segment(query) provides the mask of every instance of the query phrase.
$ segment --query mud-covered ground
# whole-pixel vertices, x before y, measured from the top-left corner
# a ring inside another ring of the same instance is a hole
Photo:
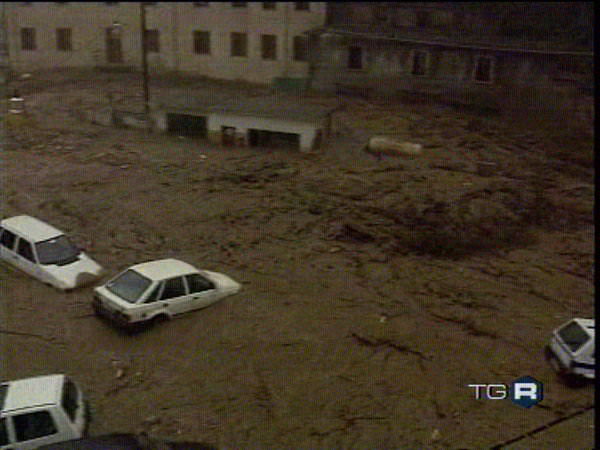
[[[83,386],[93,406],[92,434],[127,431],[209,442],[227,448],[490,448],[593,404],[593,385],[572,389],[559,381],[544,359],[543,350],[553,328],[572,317],[593,317],[593,176],[591,137],[574,140],[559,124],[539,127],[447,108],[418,105],[395,105],[346,99],[335,120],[338,134],[325,151],[304,155],[285,150],[219,148],[200,140],[99,126],[80,121],[82,111],[100,107],[108,85],[132,98],[139,91],[135,75],[106,75],[74,83],[58,74],[37,75],[18,83],[31,115],[24,121],[11,120],[2,157],[2,216],[33,214],[66,231],[112,274],[136,262],[174,256],[202,268],[224,272],[244,284],[241,292],[213,306],[135,335],[122,334],[92,315],[90,288],[62,294],[0,264],[2,378],[11,379],[55,372],[67,372]],[[475,400],[469,383],[506,383],[528,374],[544,383],[545,400],[527,411],[506,401]],[[425,146],[422,157],[377,159],[359,150],[367,136],[384,131]],[[592,448],[593,430],[586,420],[556,428],[570,448]],[[235,91],[235,87],[179,80],[177,89]],[[153,81],[151,95],[165,95],[172,80]],[[535,448],[553,448],[549,439],[534,442]],[[311,96],[309,101],[327,103],[341,100]]]

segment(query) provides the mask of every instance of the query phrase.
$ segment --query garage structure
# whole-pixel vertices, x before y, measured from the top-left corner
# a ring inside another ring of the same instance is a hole
[[[188,97],[183,99],[171,98],[154,108],[153,115],[154,122],[159,130],[180,135],[208,138],[212,143],[226,147],[243,147],[290,149],[305,152],[319,149],[331,134],[332,115],[337,108],[336,106],[327,107],[303,104],[291,101],[286,102],[276,97],[253,98],[241,100],[235,99],[222,100],[216,103],[202,102],[197,99],[195,103]]]

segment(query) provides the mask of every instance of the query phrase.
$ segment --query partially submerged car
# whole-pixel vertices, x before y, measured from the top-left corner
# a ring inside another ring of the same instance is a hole
[[[94,289],[94,299],[92,304],[96,314],[103,316],[123,327],[143,323],[163,321],[172,317],[189,311],[206,307],[230,295],[237,293],[241,288],[240,284],[224,274],[205,270],[199,270],[187,263],[174,259],[164,259],[135,265],[122,272],[105,284]]]
[[[567,322],[555,329],[549,345],[546,349],[546,355],[549,360],[552,367],[561,375],[571,380],[580,379],[595,379],[595,319],[588,319],[576,318]]]
[[[111,434],[69,441],[56,444],[45,445],[38,448],[38,450],[216,450],[216,447],[210,445],[205,443],[187,442],[180,442],[162,439],[152,438],[142,434],[139,435],[120,433]]]
[[[24,450],[35,449],[42,445],[56,443],[74,439],[78,439],[84,436],[88,420],[85,402],[82,392],[78,386],[66,376],[61,374],[33,377],[0,384],[0,450]]]
[[[31,216],[22,215],[5,219],[0,222],[0,259],[4,260],[43,282],[62,290],[70,290],[97,280],[103,271],[102,267],[86,255],[81,249],[76,246],[59,230]]]

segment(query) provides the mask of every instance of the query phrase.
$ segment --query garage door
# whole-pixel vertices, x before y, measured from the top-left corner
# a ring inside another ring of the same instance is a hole
[[[169,133],[186,136],[207,137],[207,130],[206,117],[202,116],[198,116],[181,114],[167,114],[167,129]]]
[[[255,147],[278,148],[285,148],[299,150],[300,148],[300,135],[293,133],[276,132],[264,130],[250,129],[248,132],[249,145]]]

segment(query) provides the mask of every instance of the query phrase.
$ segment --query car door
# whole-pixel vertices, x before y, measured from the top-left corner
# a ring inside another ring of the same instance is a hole
[[[189,294],[191,298],[192,309],[202,308],[211,305],[216,299],[216,291],[214,283],[199,274],[190,274],[185,276]]]
[[[55,442],[60,440],[59,428],[58,427],[49,411],[35,411],[37,412],[24,413],[12,416],[15,437],[17,443],[15,447],[21,450],[35,449],[41,445]],[[63,439],[67,439],[71,436],[63,436]]]
[[[181,314],[191,309],[190,300],[190,296],[187,295],[183,277],[179,276],[165,280],[163,289],[160,300],[166,310],[167,310],[173,315]]]
[[[36,278],[41,279],[39,267],[36,261],[33,249],[33,244],[23,237],[19,237],[17,242],[16,249],[16,259],[18,267],[27,273]]]
[[[15,250],[15,245],[17,240],[17,236],[9,230],[2,229],[0,236],[0,258],[18,267],[17,258]]]

